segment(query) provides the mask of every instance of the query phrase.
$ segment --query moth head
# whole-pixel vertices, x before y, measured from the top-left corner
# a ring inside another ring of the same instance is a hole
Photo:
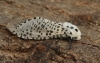
[[[70,23],[66,22],[64,24],[63,22],[63,27],[67,29],[66,34],[70,37],[72,38],[70,39],[76,40],[80,40],[81,38],[81,32],[78,28],[78,27]]]

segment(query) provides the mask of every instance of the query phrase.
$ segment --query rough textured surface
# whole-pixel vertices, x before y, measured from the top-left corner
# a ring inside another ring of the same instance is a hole
[[[2,62],[9,63],[100,63],[100,1],[98,0],[66,0],[42,0],[15,0],[17,1],[11,0],[0,0],[0,63],[4,63]],[[9,32],[8,28],[17,23],[33,17],[35,16],[40,16],[57,22],[61,22],[69,21],[74,24],[78,26],[82,32],[82,39],[79,41],[75,41],[73,44],[73,48],[70,50],[68,50],[68,41],[60,40],[61,41],[57,42],[58,39],[41,41],[28,40],[24,40],[16,37],[16,36]]]

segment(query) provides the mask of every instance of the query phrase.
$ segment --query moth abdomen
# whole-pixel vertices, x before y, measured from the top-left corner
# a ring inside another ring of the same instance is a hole
[[[25,39],[31,39],[38,40],[45,39],[60,38],[68,36],[70,36],[70,37],[76,40],[80,40],[81,38],[81,33],[77,26],[74,25],[70,23],[66,22],[62,23],[58,23],[41,17],[34,17],[34,18],[26,20],[25,21],[20,23],[15,27],[11,28],[13,29],[13,33],[12,31],[13,34],[17,34],[18,37]],[[75,38],[72,37],[77,37]]]

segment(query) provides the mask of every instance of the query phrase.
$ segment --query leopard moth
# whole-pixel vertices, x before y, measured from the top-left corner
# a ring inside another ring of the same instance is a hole
[[[61,23],[59,21],[59,23],[51,21],[42,17],[34,17],[34,18],[26,20],[25,21],[18,24],[16,24],[18,25],[10,29],[12,33],[17,35],[19,37],[24,39],[28,39],[41,40],[48,39],[59,38],[63,38],[70,37],[70,39],[75,40],[80,40],[81,38],[81,32],[78,28],[78,27],[72,24],[67,22]]]

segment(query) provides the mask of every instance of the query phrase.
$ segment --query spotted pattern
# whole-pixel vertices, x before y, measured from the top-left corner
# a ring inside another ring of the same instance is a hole
[[[63,27],[63,23],[59,23],[51,21],[41,17],[34,17],[34,18],[26,20],[23,22],[19,23],[16,27],[12,28],[13,29],[12,33],[17,35],[19,37],[25,39],[32,39],[37,40],[46,39],[59,38],[68,36],[69,34],[73,34],[70,30],[70,33],[68,34],[69,29],[74,29],[74,31],[78,32],[78,29],[76,29],[72,26],[67,25],[66,27]]]

